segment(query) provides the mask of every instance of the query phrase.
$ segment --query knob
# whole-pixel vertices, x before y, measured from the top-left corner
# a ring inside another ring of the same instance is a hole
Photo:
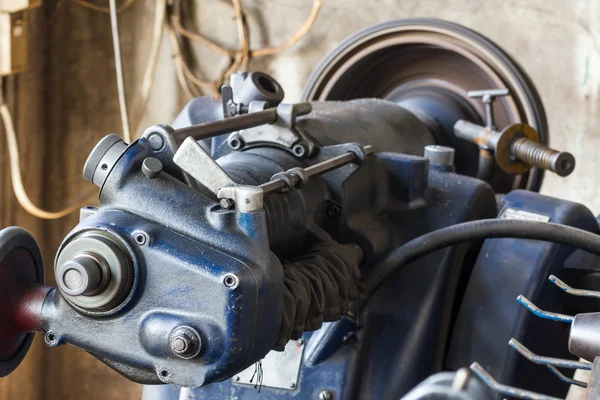
[[[91,255],[86,254],[82,254],[63,264],[58,273],[57,282],[63,292],[71,296],[78,296],[82,295],[87,296],[93,295],[102,290],[104,285],[108,280],[107,278],[108,270],[104,264],[103,260],[99,260]]]

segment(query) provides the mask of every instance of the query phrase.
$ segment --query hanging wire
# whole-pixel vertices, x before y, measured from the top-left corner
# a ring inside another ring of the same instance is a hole
[[[62,210],[54,212],[41,209],[32,202],[27,193],[24,186],[21,173],[19,152],[16,133],[14,128],[12,116],[8,107],[3,100],[5,96],[1,96],[0,105],[0,116],[4,126],[9,156],[11,180],[14,193],[19,203],[27,212],[36,217],[43,219],[59,219],[79,209],[86,204],[88,199],[97,192],[94,188],[78,198],[75,203]],[[4,93],[5,83],[4,80],[0,85],[0,91]]]
[[[110,15],[111,23],[111,30],[114,52],[118,94],[124,141],[129,144],[131,141],[131,137],[128,113],[127,109],[126,96],[124,84],[123,70],[120,45],[116,0],[109,0]]]
[[[218,88],[234,73],[239,70],[247,71],[249,63],[253,58],[258,57],[272,56],[280,53],[290,48],[307,35],[316,21],[324,0],[314,0],[310,15],[298,31],[284,44],[276,47],[268,47],[254,50],[250,50],[249,30],[242,4],[240,0],[231,0],[238,33],[239,49],[235,50],[229,49],[217,43],[213,40],[198,32],[194,32],[184,27],[182,21],[181,4],[183,0],[173,0],[172,27],[176,33],[193,41],[206,46],[216,52],[225,55],[231,59],[229,64],[214,81],[210,82],[198,79],[193,73],[183,56],[177,58],[176,63],[180,63],[180,69],[191,82],[203,89],[209,89],[214,96],[219,96]]]
[[[133,118],[132,129],[134,136],[136,136],[147,107],[159,58],[162,40],[163,30],[165,25],[167,8],[167,0],[157,0],[156,5],[154,19],[154,24],[152,34],[152,39],[148,59],[141,84],[139,105]]]
[[[75,3],[84,7],[108,14],[110,13],[110,8],[96,4],[90,1],[86,0],[74,0]],[[126,0],[117,8],[117,12],[119,13],[129,8],[136,0]]]

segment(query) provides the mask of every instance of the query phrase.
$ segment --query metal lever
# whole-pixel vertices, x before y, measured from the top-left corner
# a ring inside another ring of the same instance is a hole
[[[522,295],[517,296],[517,301],[527,308],[530,311],[537,316],[542,318],[560,322],[572,323],[574,319],[573,316],[557,313],[549,312],[542,310],[525,297]]]
[[[593,368],[591,363],[558,358],[541,356],[534,353],[515,339],[511,338],[509,345],[527,359],[532,362],[540,365],[564,368],[590,370]]]
[[[504,88],[505,89],[491,89],[474,91],[470,91],[466,94],[471,98],[481,98],[483,103],[485,104],[486,114],[486,127],[490,129],[494,129],[493,107],[493,103],[496,97],[501,97],[509,95],[510,93],[508,89]]]
[[[236,210],[242,212],[250,212],[262,209],[263,205],[263,192],[261,188],[253,186],[239,185],[234,182],[231,178],[211,156],[192,138],[188,137],[182,144],[175,154],[173,158],[174,163],[208,189],[219,199],[228,200],[220,203],[222,207],[227,209],[235,207]]]
[[[493,391],[496,393],[521,399],[538,400],[561,400],[561,399],[554,397],[505,385],[498,382],[480,365],[475,361],[470,367],[470,368],[481,381]]]

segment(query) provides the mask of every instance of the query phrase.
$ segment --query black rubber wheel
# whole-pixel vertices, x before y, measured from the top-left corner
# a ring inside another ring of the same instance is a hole
[[[494,43],[476,32],[457,24],[435,19],[408,19],[387,22],[370,27],[356,33],[345,40],[321,62],[309,78],[303,96],[303,100],[347,100],[359,98],[383,98],[402,104],[412,95],[427,88],[450,93],[476,122],[482,123],[485,114],[483,104],[478,100],[468,98],[467,91],[474,90],[508,88],[512,96],[497,99],[494,104],[495,124],[500,128],[512,123],[525,122],[534,127],[540,134],[543,143],[548,143],[548,125],[542,102],[531,80],[514,60]],[[542,171],[533,168],[529,173],[514,177],[498,171],[493,181],[494,188],[499,192],[506,192],[515,188],[525,188],[539,192],[543,176]],[[458,158],[469,159],[469,168],[462,172],[457,164],[457,172],[469,175],[477,169],[478,147],[449,136],[441,141],[456,148]]]
[[[23,228],[15,227],[9,227],[0,231],[0,377],[5,377],[17,368],[30,348],[35,333],[31,332],[23,333],[15,326],[13,319],[15,307],[24,291],[34,286],[43,284],[43,269],[42,256],[38,244],[32,235]]]

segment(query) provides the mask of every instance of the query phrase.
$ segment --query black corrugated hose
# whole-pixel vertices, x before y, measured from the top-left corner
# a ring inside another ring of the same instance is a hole
[[[439,229],[420,236],[406,243],[390,253],[384,260],[373,267],[371,272],[366,275],[365,279],[366,289],[366,300],[393,273],[403,266],[423,256],[446,247],[473,241],[494,238],[516,238],[546,241],[578,248],[600,256],[600,235],[565,225],[544,222],[501,219],[486,219],[467,222]]]

